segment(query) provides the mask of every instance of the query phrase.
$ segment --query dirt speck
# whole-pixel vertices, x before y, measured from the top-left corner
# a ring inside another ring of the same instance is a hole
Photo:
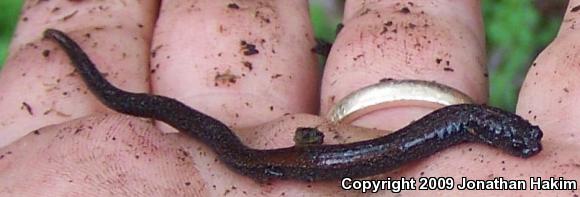
[[[60,20],[65,21],[66,21],[75,16],[78,12],[78,10],[76,10],[70,14],[65,16]]]
[[[215,79],[215,86],[219,86],[217,85],[222,84],[228,85],[235,84],[237,80],[237,79],[241,78],[239,76],[232,74],[230,70],[227,70],[223,73],[217,73],[214,79]]]
[[[46,58],[48,58],[50,55],[50,50],[46,49],[48,50],[44,50],[42,53],[42,55]]]
[[[231,3],[227,5],[228,8],[233,9],[239,9],[240,7],[235,3]]]
[[[32,108],[28,103],[24,102],[22,102],[22,104],[21,109],[25,109],[31,116],[34,115],[32,109]]]
[[[410,9],[407,7],[403,7],[399,12],[403,13],[404,14],[409,14],[410,13]]]
[[[578,5],[574,7],[571,9],[571,12],[576,12],[580,10],[580,5]]]
[[[244,66],[245,67],[249,70],[252,71],[253,69],[253,64],[252,63],[247,61],[243,61],[242,63]]]
[[[378,81],[382,83],[394,80],[393,78],[383,78]]]
[[[282,74],[276,74],[271,76],[272,79],[276,79],[282,76]]]
[[[248,43],[248,42],[242,40],[240,43],[242,52],[245,56],[249,56],[254,55],[259,53],[259,50],[256,49],[256,45]]]

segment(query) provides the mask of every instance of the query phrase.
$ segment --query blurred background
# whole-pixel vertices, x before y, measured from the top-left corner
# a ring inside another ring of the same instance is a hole
[[[519,89],[531,62],[555,36],[558,29],[567,5],[567,0],[482,0],[482,10],[485,24],[487,44],[488,64],[490,79],[490,104],[507,110],[514,111]],[[333,42],[335,38],[335,29],[340,20],[342,13],[343,0],[310,0],[311,17],[317,37],[328,42]],[[0,70],[4,63],[11,36],[15,27],[23,0],[0,0],[0,50]]]

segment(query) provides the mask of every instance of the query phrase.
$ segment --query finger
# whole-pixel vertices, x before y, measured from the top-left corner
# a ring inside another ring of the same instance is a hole
[[[382,79],[418,79],[438,82],[455,88],[474,98],[479,103],[485,102],[487,91],[484,63],[484,43],[482,33],[482,22],[479,14],[477,1],[466,1],[456,2],[441,0],[443,1],[348,1],[345,10],[344,27],[338,36],[328,60],[324,75],[322,89],[322,115],[326,114],[331,106],[350,93],[365,86],[377,83]],[[414,107],[406,107],[378,111],[365,115],[352,123],[367,127],[394,130],[425,114],[433,109]]]
[[[573,57],[577,56],[576,48],[580,43],[573,29],[573,24],[578,15],[573,12],[575,6],[580,5],[580,1],[570,1],[567,13],[558,36],[538,57],[531,66],[521,90],[516,112],[540,127],[544,133],[542,141],[543,148],[542,152],[532,158],[522,159],[507,156],[501,153],[475,147],[461,153],[457,151],[443,154],[447,157],[452,158],[450,164],[445,165],[435,162],[427,167],[435,170],[425,171],[424,176],[446,176],[457,173],[462,175],[469,174],[469,179],[493,179],[500,176],[505,180],[523,180],[531,184],[531,177],[547,180],[551,177],[579,181],[580,173],[580,161],[577,157],[577,151],[580,147],[578,140],[577,123],[580,116],[573,102],[578,98],[577,75],[579,71],[576,67],[580,62]],[[573,190],[546,191],[530,190],[530,184],[526,191],[517,191],[519,195],[534,195],[573,196],[577,193]],[[515,195],[510,191],[477,191],[482,195]],[[477,151],[477,156],[469,153]],[[450,169],[445,170],[442,166],[446,166]]]
[[[5,145],[36,129],[87,115],[97,111],[107,110],[87,90],[80,79],[69,64],[69,60],[54,42],[42,39],[42,33],[47,28],[56,28],[69,33],[85,50],[110,81],[124,89],[139,92],[147,92],[149,88],[147,80],[148,49],[156,8],[156,1],[64,1],[42,1],[30,0],[25,3],[17,29],[11,45],[11,51],[0,77],[0,106],[3,110],[0,114],[0,147]]]
[[[574,58],[577,54],[575,47],[579,44],[578,37],[570,29],[576,15],[572,11],[574,5],[578,5],[578,1],[571,2],[559,35],[549,46],[546,50],[541,53],[531,67],[528,73],[520,94],[517,109],[517,113],[534,123],[539,125],[544,134],[542,141],[543,149],[538,155],[527,159],[522,159],[511,157],[497,151],[492,151],[485,147],[460,146],[463,152],[457,151],[447,151],[441,155],[448,158],[445,164],[443,159],[436,160],[425,167],[424,176],[433,177],[454,175],[456,182],[460,176],[469,175],[468,179],[484,179],[491,180],[497,177],[501,177],[505,180],[523,180],[531,184],[531,177],[540,177],[544,180],[549,180],[550,177],[577,181],[580,176],[580,161],[577,157],[578,144],[577,121],[580,116],[576,111],[573,103],[578,96],[576,85],[578,81],[575,76],[578,72],[577,66],[579,62]],[[549,191],[545,190],[530,190],[529,184],[526,191],[517,191],[517,195],[531,195],[574,196],[576,191],[570,190]],[[488,191],[478,191],[478,194],[489,196],[508,195],[513,196],[515,191],[486,190]],[[457,189],[452,192],[462,192]],[[466,150],[462,147],[471,147]]]
[[[317,109],[317,96],[319,80],[315,57],[311,50],[314,45],[314,39],[308,16],[307,1],[212,1],[208,0],[196,1],[178,0],[180,1],[163,1],[162,7],[156,30],[152,52],[152,66],[151,70],[154,93],[175,98],[198,110],[215,117],[233,127],[249,127],[269,121],[287,113],[314,113]],[[161,127],[167,132],[173,129]]]
[[[335,103],[348,94],[362,87],[379,82],[382,78],[407,79],[419,79],[438,82],[455,88],[469,95],[478,103],[484,103],[487,97],[486,74],[483,60],[485,56],[483,30],[479,5],[479,1],[400,1],[376,2],[365,4],[358,1],[347,2],[345,26],[341,31],[330,55],[323,80],[322,95],[322,110],[323,114]],[[488,179],[496,176],[519,177],[530,172],[526,169],[519,168],[524,159],[512,157],[487,146],[475,144],[464,144],[446,150],[424,160],[404,166],[397,171],[385,174],[390,177],[452,177],[459,183],[462,177],[466,176],[472,179]],[[433,110],[417,108],[401,107],[396,109],[390,109],[368,114],[354,123],[362,126],[386,129],[397,129]]]
[[[580,181],[580,160],[577,156],[580,148],[580,131],[578,131],[580,118],[580,108],[575,104],[580,97],[580,78],[578,80],[580,59],[576,58],[580,55],[577,49],[580,45],[579,36],[575,26],[580,17],[579,7],[580,1],[572,0],[569,4],[562,24],[559,33],[552,43],[542,52],[532,64],[522,87],[517,108],[517,112],[540,126],[544,132],[543,144],[544,150],[529,167],[537,170],[534,175],[541,174],[545,176],[562,177]],[[569,194],[568,191],[561,194]]]

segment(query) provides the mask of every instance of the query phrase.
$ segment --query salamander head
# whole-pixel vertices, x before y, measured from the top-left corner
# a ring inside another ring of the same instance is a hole
[[[467,127],[474,128],[470,133],[474,135],[476,141],[482,142],[498,148],[514,156],[526,158],[536,155],[542,150],[541,140],[543,136],[542,130],[537,126],[533,125],[528,121],[518,115],[496,108],[487,106],[485,107],[476,109],[474,114],[471,114],[469,118],[473,121]]]
[[[524,158],[527,158],[535,155],[542,150],[541,139],[544,136],[541,130],[538,126],[530,125],[525,128],[521,128],[514,132],[514,135],[511,141],[511,154]]]
[[[525,158],[533,156],[537,154],[542,150],[541,139],[543,135],[541,129],[537,126],[532,125],[525,121],[525,124],[521,124],[508,126],[501,128],[502,132],[495,132],[492,137],[496,139],[491,145],[498,147],[503,150],[514,156]]]

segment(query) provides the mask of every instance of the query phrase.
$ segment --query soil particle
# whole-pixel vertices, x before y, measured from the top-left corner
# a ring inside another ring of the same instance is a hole
[[[572,11],[570,12],[576,12],[580,10],[580,5],[576,6],[570,10]]]
[[[25,109],[31,116],[34,115],[32,109],[30,105],[25,102],[22,102],[22,104],[21,109]]]
[[[243,53],[245,56],[249,56],[254,55],[259,53],[260,52],[256,49],[256,45],[248,43],[245,41],[241,41],[240,43]]]
[[[235,3],[230,3],[230,5],[229,3],[227,7],[231,9],[239,9],[240,7]]]

